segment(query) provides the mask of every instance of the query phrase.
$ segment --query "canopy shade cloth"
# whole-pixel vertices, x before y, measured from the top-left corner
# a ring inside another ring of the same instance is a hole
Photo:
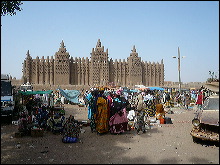
[[[30,95],[43,94],[50,94],[54,91],[53,90],[49,90],[47,91],[28,91],[22,92],[24,91],[20,91],[18,92],[24,95]]]
[[[60,88],[57,89],[60,90],[61,95],[65,97],[66,99],[74,103],[80,103],[78,97],[80,95],[80,91],[78,90],[63,90]]]
[[[164,90],[164,88],[158,87],[146,87],[150,89],[148,90]]]
[[[140,91],[136,89],[132,89],[128,91],[130,92],[128,93],[133,93],[131,92],[135,93],[138,93]]]
[[[140,91],[137,89],[125,89],[127,90],[122,90],[123,93],[136,93],[134,92],[138,93]]]

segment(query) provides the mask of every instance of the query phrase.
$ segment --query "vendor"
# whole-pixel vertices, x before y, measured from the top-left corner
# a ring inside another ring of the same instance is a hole
[[[51,117],[47,120],[47,124],[48,126],[54,134],[58,133],[62,133],[63,132],[63,128],[65,120],[64,119],[64,115],[63,117],[59,114],[58,113],[56,114],[52,117]]]
[[[26,112],[24,112],[21,114],[21,118],[19,118],[18,123],[18,131],[23,133],[25,135],[30,135],[31,131],[30,133],[32,125],[31,124],[31,117],[29,116],[28,115]]]
[[[74,116],[70,115],[69,118],[68,117],[64,125],[63,136],[64,137],[73,137],[77,138],[79,137],[80,129],[79,123],[77,119],[76,121],[74,118]]]
[[[49,117],[49,114],[45,106],[42,106],[42,108],[39,108],[37,116],[37,120],[39,125],[39,127],[44,128],[46,128],[46,124]]]

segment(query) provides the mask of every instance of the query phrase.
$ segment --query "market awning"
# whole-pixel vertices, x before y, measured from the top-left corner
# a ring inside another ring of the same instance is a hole
[[[24,91],[20,91],[18,92],[24,95],[30,95],[43,94],[50,94],[54,91],[53,90],[49,90],[47,91],[28,91],[22,92]]]
[[[133,89],[129,90],[129,93],[136,93],[141,92],[137,89]]]

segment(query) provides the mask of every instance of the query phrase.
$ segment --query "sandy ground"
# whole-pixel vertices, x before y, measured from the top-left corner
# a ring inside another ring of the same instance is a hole
[[[194,110],[188,111],[181,109],[173,108],[174,114],[167,114],[166,117],[171,117],[173,124],[159,124],[154,126],[144,134],[137,135],[134,130],[129,131],[120,135],[113,135],[109,133],[101,136],[91,132],[89,126],[81,128],[86,131],[80,134],[80,141],[76,143],[62,143],[61,139],[62,135],[54,135],[50,132],[45,132],[43,137],[29,137],[15,138],[14,135],[17,130],[17,126],[10,124],[9,125],[3,124],[1,126],[1,163],[4,164],[219,164],[219,147],[214,145],[194,143],[190,134],[189,133],[192,127],[191,120],[193,119],[195,111]],[[87,120],[87,111],[86,107],[79,107],[76,105],[69,105],[65,104],[66,116],[73,114],[78,121]]]

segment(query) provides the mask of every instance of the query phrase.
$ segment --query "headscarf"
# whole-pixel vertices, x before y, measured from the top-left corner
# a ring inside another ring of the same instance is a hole
[[[119,88],[116,92],[117,95],[121,95],[122,94],[122,90],[120,89]]]

